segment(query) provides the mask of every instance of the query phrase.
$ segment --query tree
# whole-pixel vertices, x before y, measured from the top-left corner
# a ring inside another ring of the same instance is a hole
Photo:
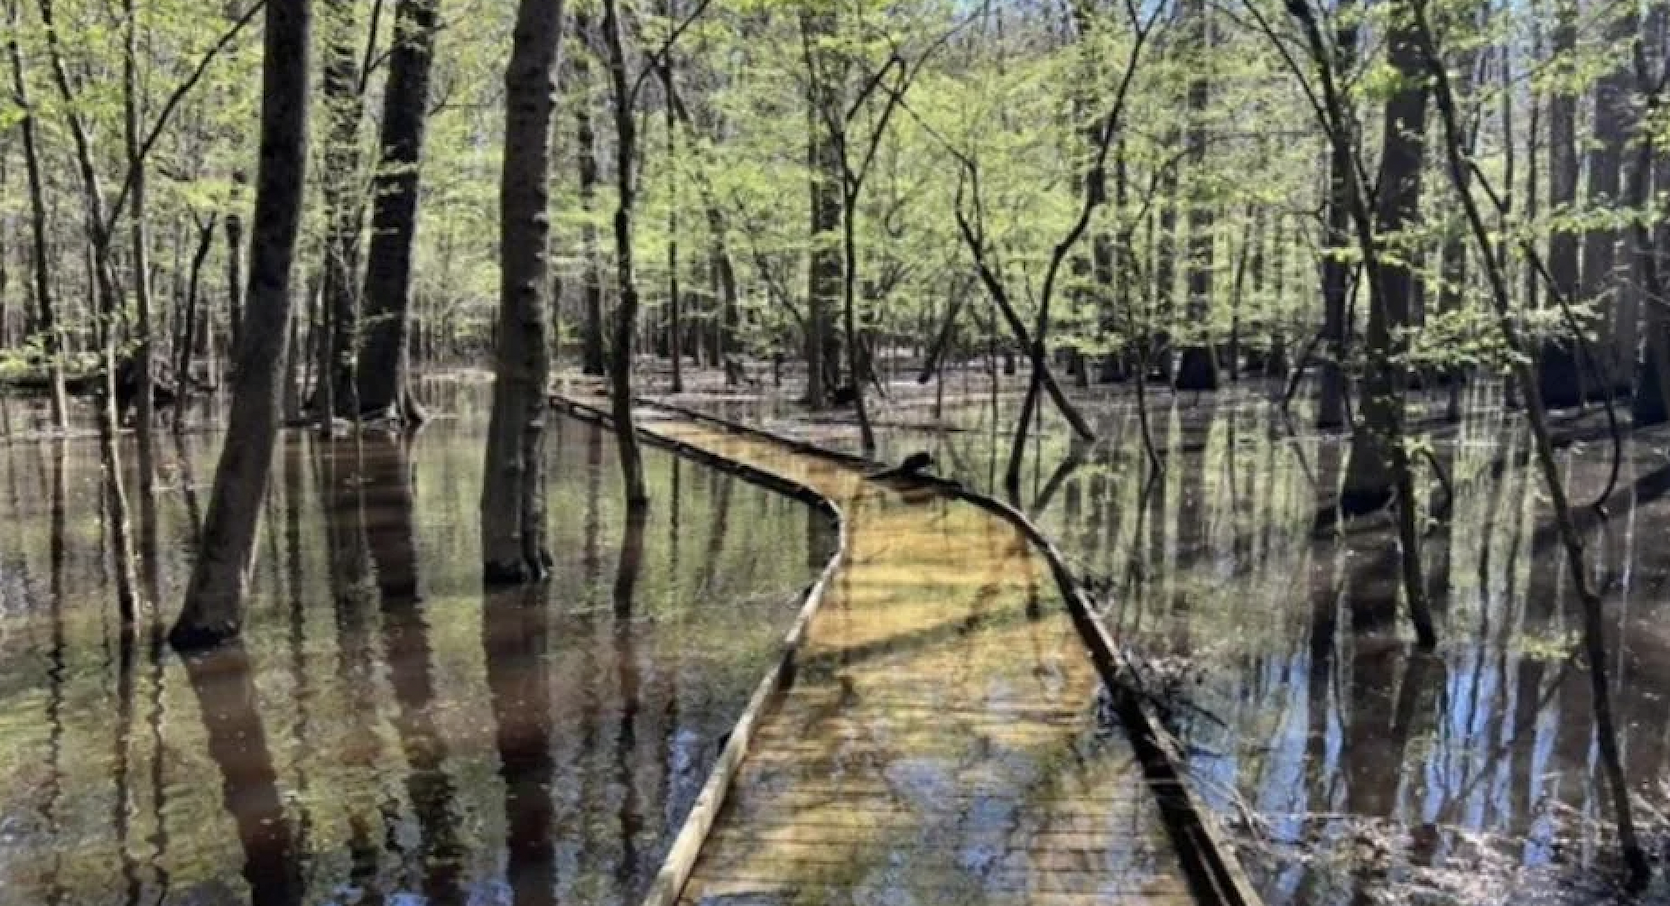
[[[1580,164],[1576,144],[1577,96],[1569,85],[1558,85],[1548,98],[1549,122],[1549,206],[1555,214],[1571,215],[1576,199]],[[1583,398],[1584,382],[1580,376],[1579,361],[1585,344],[1581,337],[1569,336],[1550,341],[1541,348],[1538,373],[1540,393],[1546,405],[1553,407],[1573,406]],[[1557,225],[1549,238],[1548,267],[1552,293],[1565,300],[1578,298],[1579,248],[1577,233],[1569,226]],[[1576,0],[1555,0],[1555,22],[1551,37],[1553,58],[1561,65],[1570,66],[1576,49]]]
[[[505,81],[506,143],[500,194],[501,226],[501,300],[495,359],[495,381],[481,505],[484,580],[492,586],[542,580],[551,562],[545,543],[546,498],[543,437],[548,410],[549,344],[548,175],[551,163],[551,125],[555,103],[555,75],[561,44],[563,3],[520,0]]]
[[[838,34],[834,12],[810,2],[799,13],[800,37],[807,59],[807,159],[810,199],[810,244],[804,353],[807,366],[806,404],[815,409],[825,405],[832,390],[841,385],[839,354],[833,352],[832,314],[842,291],[841,258],[835,235],[842,222],[840,151],[819,120],[824,111],[843,109],[844,103],[841,88],[845,73],[831,47]]]
[[[322,269],[319,374],[314,405],[326,431],[337,415],[357,416],[360,412],[355,375],[355,347],[359,333],[359,251],[363,222],[361,194],[360,149],[363,92],[357,40],[359,0],[333,0],[326,4],[322,100],[327,124],[322,173],[325,228]]]
[[[639,302],[633,255],[633,218],[636,190],[633,174],[637,155],[635,112],[637,88],[642,84],[642,78],[630,83],[617,0],[604,0],[603,38],[610,81],[616,137],[616,209],[613,220],[618,300],[613,346],[609,360],[612,404],[626,502],[630,510],[641,510],[649,505],[640,449],[632,413],[632,388],[633,346]]]
[[[1205,119],[1209,91],[1210,25],[1204,0],[1191,0],[1183,14],[1188,20],[1188,49],[1195,54],[1187,91],[1188,126],[1187,147],[1192,173],[1187,215],[1188,235],[1186,274],[1187,298],[1186,315],[1195,333],[1181,351],[1175,379],[1178,390],[1217,390],[1219,383],[1219,368],[1207,324],[1211,307],[1213,287],[1213,222],[1212,203],[1204,186],[1207,137]]]
[[[390,51],[379,142],[380,157],[373,185],[372,233],[367,253],[363,297],[364,340],[359,355],[356,377],[361,416],[384,417],[407,425],[423,421],[424,414],[409,389],[409,344],[414,254],[425,127],[429,112],[431,75],[439,0],[398,0],[394,15],[395,41]]]
[[[1475,246],[1489,281],[1497,331],[1509,349],[1511,370],[1525,401],[1526,416],[1531,427],[1536,461],[1550,499],[1570,579],[1582,610],[1582,635],[1589,677],[1595,734],[1631,890],[1640,891],[1651,878],[1651,868],[1634,826],[1629,787],[1623,772],[1606,671],[1609,660],[1602,601],[1590,583],[1588,566],[1548,431],[1546,411],[1539,396],[1537,382],[1522,352],[1524,345],[1513,315],[1507,280],[1489,232],[1469,188],[1474,178],[1484,179],[1466,160],[1467,143],[1461,132],[1451,83],[1425,9],[1426,0],[1410,0],[1415,37],[1435,89],[1443,129],[1448,173],[1466,215]]]
[[[1403,433],[1403,362],[1393,359],[1395,337],[1389,325],[1406,320],[1410,274],[1406,266],[1386,259],[1385,231],[1407,224],[1419,195],[1418,172],[1425,117],[1425,81],[1412,8],[1405,3],[1394,9],[1388,36],[1388,58],[1399,79],[1385,108],[1386,123],[1378,194],[1368,190],[1361,161],[1361,138],[1348,112],[1352,109],[1335,66],[1339,58],[1328,46],[1316,13],[1307,0],[1290,0],[1286,11],[1300,26],[1315,84],[1294,64],[1295,74],[1306,82],[1306,92],[1334,153],[1350,157],[1345,186],[1356,244],[1370,293],[1362,422],[1354,431],[1347,477],[1339,505],[1346,512],[1361,512],[1364,505],[1381,506],[1395,494],[1402,586],[1419,644],[1428,648],[1437,643],[1422,576],[1413,484]],[[1274,43],[1284,40],[1260,17],[1261,27]],[[1354,485],[1352,470],[1361,471]]]
[[[1601,320],[1596,379],[1604,385],[1595,389],[1606,396],[1627,390],[1634,376],[1639,338],[1639,304],[1628,276],[1619,266],[1618,249],[1620,231],[1609,224],[1597,224],[1584,232],[1579,298],[1594,306]],[[1636,36],[1640,23],[1632,5],[1625,4],[1613,12],[1604,32],[1607,44],[1616,52],[1615,61],[1594,85],[1593,139],[1589,146],[1586,189],[1588,205],[1595,210],[1620,208],[1624,148],[1634,127],[1631,107],[1632,71],[1623,50]]]
[[[1359,424],[1355,429],[1340,506],[1349,514],[1363,514],[1388,504],[1407,481],[1407,452],[1402,450],[1408,340],[1415,275],[1401,234],[1419,222],[1427,100],[1426,81],[1406,8],[1392,8],[1387,38],[1388,60],[1398,81],[1385,105],[1381,160],[1374,206],[1374,232],[1382,249],[1380,290],[1370,294],[1365,341],[1366,364]],[[1396,499],[1400,510],[1413,506],[1412,498],[1400,496]]]
[[[593,219],[598,181],[598,164],[596,135],[592,119],[591,52],[590,47],[581,47],[574,60],[574,102],[581,214],[585,219],[581,227],[581,240],[584,263],[583,289],[582,366],[585,374],[602,376],[605,372],[605,337],[602,278],[596,225]],[[592,32],[589,15],[583,10],[575,10],[574,29],[582,44],[591,40]]]
[[[291,306],[290,283],[305,184],[309,81],[310,0],[266,0],[261,113],[261,149],[257,175],[247,312],[226,436],[182,612],[169,635],[171,644],[180,650],[208,647],[239,634],[249,566],[278,427],[278,412]]]
[[[7,7],[8,36],[6,42],[11,71],[14,103],[22,113],[18,125],[26,171],[26,183],[30,206],[31,270],[36,307],[36,317],[47,375],[51,417],[54,427],[61,431],[67,427],[67,405],[61,356],[61,340],[56,306],[53,299],[48,240],[47,206],[37,134],[37,120],[30,100],[23,56],[19,44],[19,0],[9,0]]]
[[[1350,219],[1349,172],[1356,164],[1351,148],[1354,140],[1328,144],[1328,188],[1324,239],[1326,244],[1322,265],[1323,326],[1321,336],[1325,352],[1322,362],[1316,425],[1322,429],[1337,429],[1347,425],[1345,364],[1350,331],[1347,317],[1352,268],[1346,256],[1352,244]],[[1356,0],[1345,0],[1336,12],[1331,66],[1340,74],[1350,73],[1356,65],[1358,37]],[[1342,112],[1346,123],[1355,128],[1356,112],[1349,109]]]

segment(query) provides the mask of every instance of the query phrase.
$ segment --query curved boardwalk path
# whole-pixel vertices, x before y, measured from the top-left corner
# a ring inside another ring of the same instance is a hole
[[[793,683],[761,714],[751,744],[677,902],[685,904],[1055,904],[1195,902],[1132,744],[1098,694],[1101,682],[1045,561],[1014,524],[935,488],[903,491],[867,480],[852,468],[780,445],[644,410],[642,426],[661,436],[809,487],[836,504],[844,514],[846,552],[800,642]]]

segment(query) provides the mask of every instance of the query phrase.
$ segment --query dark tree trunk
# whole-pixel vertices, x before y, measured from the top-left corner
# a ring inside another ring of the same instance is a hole
[[[810,178],[811,243],[805,345],[808,374],[806,401],[813,409],[823,407],[834,388],[840,385],[839,353],[833,326],[833,313],[842,295],[842,254],[837,232],[841,227],[842,164],[839,150],[819,121],[819,111],[840,109],[839,86],[827,84],[831,80],[809,73],[808,163]],[[835,34],[834,14],[820,10],[801,13],[802,40],[813,46]]]
[[[249,305],[227,432],[183,610],[170,635],[171,644],[180,649],[205,647],[239,634],[243,620],[243,602],[256,530],[278,428],[279,385],[286,358],[286,325],[291,314],[290,283],[305,183],[308,92],[309,0],[266,0],[260,153],[250,272]]]
[[[313,405],[327,431],[333,416],[355,416],[360,410],[355,394],[356,341],[359,334],[358,269],[363,206],[360,197],[360,125],[363,115],[357,41],[359,0],[331,0],[330,39],[326,44],[322,94],[328,125],[324,158],[323,190],[326,226],[321,307],[324,322],[320,345],[319,379]]]
[[[1657,298],[1649,298],[1645,307],[1643,357],[1632,414],[1636,425],[1658,424],[1670,420],[1670,319],[1664,310],[1663,291],[1670,273],[1670,224],[1661,219],[1653,227],[1649,236],[1643,238],[1644,248],[1637,251],[1642,259],[1638,268],[1645,273],[1650,266],[1653,279],[1648,286],[1649,292],[1657,291]],[[1655,191],[1670,191],[1670,155],[1656,147],[1651,157],[1651,188]],[[1642,192],[1646,193],[1648,180],[1642,177]]]
[[[738,319],[737,302],[738,291],[735,273],[725,245],[723,230],[724,222],[716,207],[709,206],[709,213],[711,241],[710,262],[718,283],[720,298],[720,321],[716,345],[716,358],[724,369],[726,385],[738,384],[740,362],[733,362],[732,357],[736,350],[736,336]]]
[[[551,164],[551,124],[555,103],[554,75],[560,53],[563,3],[522,0],[518,10],[510,61],[506,75],[506,142],[501,187],[501,300],[496,342],[495,381],[481,507],[484,580],[492,585],[540,580],[546,575],[550,561],[545,542],[544,430],[549,406],[546,395],[549,372],[549,263],[548,176]]]
[[[426,121],[439,0],[400,0],[395,11],[395,34],[399,36],[390,53],[379,146],[381,157],[373,184],[372,232],[367,256],[363,298],[364,341],[359,352],[357,383],[361,416],[386,417],[409,425],[424,418],[409,389],[412,262],[420,187],[419,173]]]
[[[1351,266],[1344,254],[1351,245],[1350,205],[1347,169],[1355,165],[1349,148],[1344,142],[1330,145],[1328,160],[1328,195],[1324,242],[1326,247],[1322,265],[1323,324],[1322,332],[1323,354],[1321,365],[1317,427],[1326,430],[1342,428],[1346,425],[1347,384],[1345,367],[1350,331],[1347,316]],[[1356,12],[1342,3],[1336,22],[1333,66],[1341,73],[1350,72],[1356,65],[1358,34]]]
[[[1355,431],[1340,504],[1348,514],[1369,512],[1387,504],[1405,477],[1407,454],[1403,451],[1405,327],[1409,325],[1414,275],[1394,249],[1383,249],[1379,292],[1371,294],[1365,343],[1367,358],[1359,425]],[[1382,244],[1418,220],[1428,93],[1415,34],[1401,9],[1388,35],[1388,60],[1401,79],[1401,86],[1387,102],[1384,114],[1383,147],[1374,214],[1376,242]],[[1399,507],[1413,507],[1413,500],[1399,500]]]

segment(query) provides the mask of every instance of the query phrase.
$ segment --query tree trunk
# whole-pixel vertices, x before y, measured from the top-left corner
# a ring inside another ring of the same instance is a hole
[[[278,428],[279,384],[286,358],[286,325],[291,313],[290,282],[305,183],[308,91],[309,0],[266,0],[260,152],[250,269],[249,308],[227,431],[183,611],[170,634],[170,642],[178,649],[204,648],[239,634],[243,620],[243,604],[255,534]]]
[[[207,221],[199,224],[197,242],[190,264],[181,318],[182,328],[179,347],[176,351],[176,397],[175,427],[178,431],[183,425],[185,411],[190,395],[192,362],[205,328],[205,319],[199,305],[202,269],[212,248],[216,219],[212,214]]]
[[[831,354],[833,334],[832,313],[842,295],[841,252],[835,232],[841,228],[841,198],[842,168],[838,149],[828,136],[817,111],[841,109],[837,87],[814,73],[808,73],[808,165],[810,177],[811,242],[805,346],[808,374],[806,403],[814,409],[822,407],[839,381],[839,354]],[[807,10],[799,17],[803,41],[814,47],[834,34],[835,24],[833,13]]]
[[[244,301],[243,296],[244,290],[242,268],[245,253],[243,223],[240,209],[242,188],[248,182],[243,170],[235,170],[232,176],[233,194],[225,217],[225,229],[228,289],[228,314],[229,322],[228,369],[235,373],[238,365],[237,352],[241,348]]]
[[[1367,359],[1359,423],[1356,427],[1340,504],[1346,514],[1368,513],[1391,502],[1395,489],[1406,481],[1407,452],[1403,450],[1406,336],[1402,330],[1410,324],[1413,273],[1395,249],[1383,249],[1380,291],[1371,295],[1365,343]],[[1388,35],[1388,57],[1402,84],[1385,105],[1382,158],[1374,214],[1376,242],[1383,246],[1418,220],[1427,98],[1417,38],[1401,9]],[[1399,499],[1400,510],[1414,507],[1413,500]]]
[[[67,401],[63,377],[62,344],[56,307],[53,300],[47,232],[47,209],[34,110],[30,103],[23,60],[17,39],[18,29],[18,3],[8,3],[8,28],[7,48],[10,59],[15,103],[22,113],[18,126],[25,163],[25,174],[30,206],[31,258],[36,315],[49,386],[51,419],[55,429],[61,431],[67,428]]]
[[[1548,99],[1549,127],[1549,209],[1551,214],[1568,213],[1575,202],[1580,163],[1576,143],[1577,99],[1568,89],[1556,88]],[[1538,372],[1540,395],[1549,408],[1569,407],[1583,401],[1583,383],[1578,363],[1583,341],[1578,337],[1566,337],[1559,341],[1545,344],[1541,350]],[[1578,236],[1568,227],[1557,227],[1549,238],[1548,266],[1552,293],[1570,301],[1578,300],[1579,255]],[[1556,0],[1551,52],[1555,59],[1570,59],[1576,48],[1576,0]]]
[[[1639,302],[1618,257],[1619,230],[1606,224],[1587,229],[1583,238],[1580,297],[1595,307],[1600,319],[1597,329],[1600,335],[1596,353],[1598,378],[1605,386],[1594,388],[1603,395],[1627,390],[1634,373],[1638,341]],[[1631,12],[1617,16],[1605,33],[1615,66],[1598,80],[1594,92],[1594,114],[1587,169],[1587,207],[1615,212],[1620,204],[1624,150],[1634,126],[1634,114],[1631,109],[1632,76],[1627,47],[1637,30],[1638,16]]]
[[[1406,268],[1383,260],[1383,226],[1404,223],[1416,210],[1409,202],[1418,200],[1418,186],[1409,177],[1418,177],[1424,126],[1426,90],[1415,22],[1418,0],[1397,10],[1388,38],[1390,62],[1401,77],[1402,88],[1388,101],[1379,194],[1372,199],[1355,166],[1346,168],[1347,192],[1358,249],[1371,292],[1364,422],[1354,434],[1346,487],[1340,508],[1349,511],[1354,502],[1349,473],[1359,458],[1367,468],[1389,473],[1398,501],[1397,520],[1402,586],[1419,645],[1428,649],[1437,643],[1423,583],[1413,487],[1402,431],[1402,374],[1391,354],[1398,338],[1387,327],[1406,312],[1410,278]],[[1320,112],[1333,149],[1355,159],[1360,152],[1360,139],[1338,81],[1334,53],[1328,48],[1309,4],[1295,3],[1287,10],[1303,24],[1312,61],[1321,76],[1322,100]]]
[[[130,526],[117,438],[119,429],[118,392],[119,371],[117,358],[118,320],[126,307],[113,271],[112,237],[93,147],[61,49],[51,0],[38,0],[46,37],[53,80],[64,105],[64,115],[73,143],[76,164],[82,186],[88,253],[89,282],[94,286],[99,311],[93,325],[101,355],[102,391],[97,410],[101,460],[106,492],[110,505],[109,517],[119,613],[124,630],[131,630],[136,621],[135,581],[130,544]]]
[[[1643,317],[1643,354],[1632,404],[1632,416],[1635,426],[1662,424],[1670,415],[1670,317],[1664,313],[1665,240],[1670,237],[1670,226],[1660,217],[1651,225],[1637,221],[1632,226],[1632,281],[1640,286],[1648,303]],[[1664,190],[1670,177],[1670,161],[1649,130],[1635,137],[1634,160],[1628,170],[1624,203],[1629,210],[1641,211],[1648,206],[1652,189]],[[1644,31],[1648,46],[1655,49],[1644,54],[1641,62],[1651,61],[1654,69],[1663,73],[1667,64],[1662,51],[1670,10],[1655,4],[1649,13]],[[1636,90],[1649,98],[1653,113],[1660,101],[1654,85],[1639,83],[1651,75],[1647,72],[1637,72]]]
[[[146,167],[141,148],[139,80],[139,8],[135,0],[124,0],[125,42],[123,58],[124,140],[130,189],[129,222],[130,227],[131,275],[135,290],[136,347],[131,354],[137,363],[135,413],[139,501],[143,520],[154,521],[154,383],[151,279],[149,253]]]
[[[866,455],[872,454],[877,446],[866,408],[865,395],[865,384],[870,378],[867,367],[861,359],[862,338],[856,327],[856,281],[858,265],[856,236],[857,196],[859,185],[849,174],[843,174],[842,228],[843,236],[842,280],[843,322],[851,395],[861,435],[861,448]],[[841,154],[845,154],[844,137],[837,147]]]
[[[1461,310],[1467,281],[1467,245],[1465,231],[1461,225],[1447,225],[1440,251],[1440,271],[1437,303],[1439,314],[1453,315]],[[1464,100],[1473,94],[1478,56],[1477,51],[1470,46],[1457,54],[1455,89]],[[1460,391],[1464,373],[1461,368],[1444,366],[1442,374],[1448,397],[1445,419],[1453,424],[1461,420]],[[1464,151],[1472,157],[1477,141],[1477,123],[1467,134],[1468,147]],[[1507,159],[1510,173],[1507,184],[1511,184],[1511,149]],[[1459,191],[1471,191],[1469,179]],[[1511,98],[1511,92],[1504,92],[1504,98]],[[1504,147],[1511,148],[1511,138]]]
[[[1187,159],[1192,172],[1187,217],[1188,238],[1186,270],[1187,314],[1191,335],[1181,352],[1175,379],[1177,389],[1197,391],[1217,390],[1219,383],[1219,374],[1209,325],[1213,290],[1213,211],[1203,187],[1206,159],[1206,137],[1205,120],[1209,89],[1207,70],[1209,30],[1205,0],[1190,0],[1186,15],[1189,19],[1189,47],[1196,54],[1187,93],[1187,108],[1189,117]]]
[[[668,271],[669,349],[671,364],[671,389],[675,394],[683,391],[683,370],[684,331],[679,269],[678,217],[679,209],[679,190],[674,106],[671,101],[673,90],[673,65],[669,48],[662,56],[658,69],[666,97],[664,114],[669,201],[667,213],[667,231],[666,250]],[[672,0],[663,0],[663,14],[668,22],[675,22]]]
[[[709,243],[708,255],[719,295],[719,320],[715,334],[714,359],[724,367],[727,386],[738,382],[740,364],[729,359],[737,350],[736,334],[738,323],[738,290],[736,276],[728,248],[728,226],[726,218],[715,197],[710,179],[702,166],[695,169],[698,189],[706,215]],[[677,82],[668,82],[669,101],[678,120],[693,136],[697,135],[695,122],[677,89]],[[699,164],[702,144],[699,139],[689,146],[698,157]]]
[[[590,71],[591,51],[583,47],[574,60],[576,137],[580,200],[584,218],[581,229],[584,263],[583,292],[584,320],[582,331],[582,365],[584,374],[601,376],[605,371],[605,332],[603,312],[603,291],[597,230],[592,220],[598,174],[596,134],[593,127]],[[576,33],[585,40],[591,32],[588,12],[576,9],[574,16]]]
[[[1173,363],[1172,332],[1175,309],[1178,180],[1175,167],[1167,167],[1160,176],[1155,187],[1158,209],[1157,238],[1155,243],[1153,271],[1154,275],[1153,303],[1150,327],[1153,331],[1151,359],[1158,369],[1160,378],[1169,384],[1174,374]],[[1176,147],[1177,136],[1174,129],[1162,142],[1166,148]],[[1148,379],[1145,373],[1140,379]]]
[[[13,345],[11,309],[9,239],[11,216],[0,217],[0,349],[9,348]],[[0,144],[0,197],[9,197],[9,149]],[[0,430],[6,430],[5,422],[0,419]]]
[[[1633,402],[1633,421],[1637,426],[1663,423],[1670,419],[1670,316],[1666,315],[1663,291],[1670,268],[1670,224],[1661,219],[1652,228],[1649,235],[1641,237],[1638,269],[1653,274],[1648,286],[1649,296],[1645,307],[1643,359]],[[1670,189],[1670,155],[1655,147],[1651,155],[1650,178],[1640,177],[1640,191],[1646,195],[1649,181],[1652,189],[1660,192]]]
[[[551,561],[545,538],[546,499],[543,438],[549,403],[546,397],[549,374],[549,261],[548,176],[551,164],[551,125],[555,104],[555,75],[560,49],[564,3],[524,0],[519,5],[507,75],[505,150],[501,187],[501,298],[496,345],[494,390],[481,507],[484,580],[491,585],[537,581],[547,574]]]
[[[357,40],[359,0],[330,0],[329,40],[325,42],[322,98],[327,124],[323,185],[325,229],[321,308],[323,325],[318,383],[312,405],[326,431],[335,415],[354,417],[361,411],[356,395],[356,346],[359,334],[358,273],[362,226],[360,126],[363,115]]]
[[[357,383],[361,415],[412,424],[423,421],[424,415],[411,396],[409,382],[412,261],[419,202],[419,168],[422,156],[439,0],[400,0],[395,10],[395,34],[399,37],[390,52],[379,145],[381,157],[373,185],[372,233],[367,255],[363,295],[364,342],[359,351]]]
[[[603,38],[607,47],[617,141],[616,152],[617,208],[613,219],[619,303],[611,361],[611,400],[627,509],[634,511],[645,509],[649,501],[644,479],[640,445],[635,431],[631,379],[633,348],[639,302],[635,279],[632,240],[632,218],[635,199],[636,127],[617,0],[604,0]]]

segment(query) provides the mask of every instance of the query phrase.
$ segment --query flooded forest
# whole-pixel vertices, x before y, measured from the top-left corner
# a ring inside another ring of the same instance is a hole
[[[1289,906],[1558,904],[1670,900],[1670,546],[1670,290],[1670,3],[1663,0],[516,0],[0,0],[0,906],[464,904],[675,906],[1184,903]]]

